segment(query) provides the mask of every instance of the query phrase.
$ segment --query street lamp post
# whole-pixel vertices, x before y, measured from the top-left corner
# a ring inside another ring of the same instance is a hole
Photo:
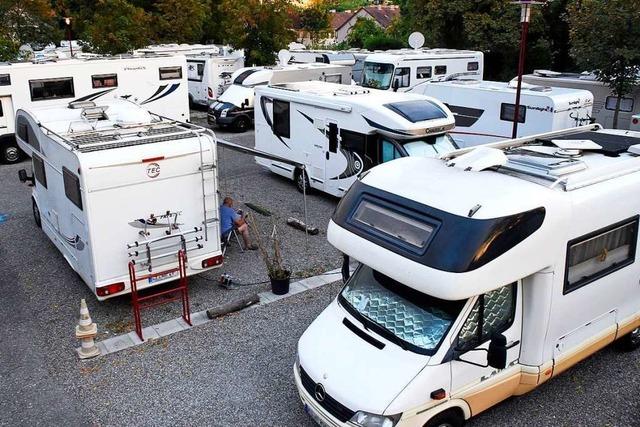
[[[69,42],[70,54],[71,57],[73,57],[73,52],[71,36],[71,18],[69,17],[65,17],[64,19],[66,26],[67,33],[67,37]]]
[[[521,94],[522,76],[524,72],[524,67],[526,52],[526,47],[529,24],[530,20],[531,8],[534,5],[545,3],[543,1],[523,0],[511,2],[521,6],[521,30],[520,47],[518,69],[517,84],[515,106],[513,121],[512,138],[517,138],[517,132],[518,126]]]

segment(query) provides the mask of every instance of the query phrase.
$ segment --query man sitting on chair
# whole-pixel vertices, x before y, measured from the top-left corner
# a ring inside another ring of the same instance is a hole
[[[248,225],[245,220],[233,207],[233,199],[228,196],[224,198],[223,203],[220,207],[220,214],[221,236],[224,238],[235,228],[242,236],[244,243],[244,249],[255,250],[258,248],[256,244],[250,242]]]

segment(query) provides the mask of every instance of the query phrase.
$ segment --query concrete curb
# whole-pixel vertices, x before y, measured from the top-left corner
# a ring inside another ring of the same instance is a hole
[[[134,331],[104,340],[96,342],[96,344],[100,350],[100,355],[96,357],[103,356],[141,345],[182,331],[188,330],[200,325],[215,321],[216,319],[209,319],[206,312],[207,310],[191,313],[191,322],[193,326],[189,326],[181,317],[154,325],[146,326],[142,331],[146,341],[141,341]],[[276,295],[269,291],[259,293],[260,302],[250,306],[245,310],[250,310],[268,304],[276,302],[294,295],[338,281],[342,279],[341,269],[336,269],[319,275],[303,279],[297,282],[291,283],[289,293],[282,295]]]

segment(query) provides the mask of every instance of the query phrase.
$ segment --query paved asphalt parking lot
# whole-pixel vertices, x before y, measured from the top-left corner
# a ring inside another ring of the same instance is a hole
[[[130,307],[126,297],[99,303],[71,270],[54,247],[32,221],[28,188],[17,181],[17,170],[30,165],[26,161],[19,165],[0,166],[0,219],[0,248],[0,318],[4,326],[0,331],[0,425],[130,425],[313,426],[298,401],[291,373],[297,340],[308,325],[341,289],[339,284],[328,285],[264,306],[232,315],[162,339],[90,361],[79,362],[75,354],[74,324],[77,320],[80,298],[86,298],[102,339],[132,330]],[[551,425],[576,426],[640,426],[640,352],[620,353],[609,347],[531,393],[502,403],[468,423],[473,426]],[[304,234],[282,224],[288,216],[302,217],[302,198],[291,183],[258,168],[251,158],[220,149],[220,180],[222,191],[242,202],[253,202],[273,211],[285,244],[283,250],[294,271],[307,275],[338,267],[340,255],[327,244],[324,230],[337,200],[317,194],[308,197],[309,223],[322,229],[321,234],[305,240]],[[251,293],[266,290],[266,285],[249,286],[231,291],[219,288],[214,280],[219,271],[190,281],[191,309],[196,312]],[[245,283],[265,280],[264,269],[256,252],[240,253],[237,246],[231,248],[222,271]],[[180,316],[178,307],[169,305],[142,313],[145,326]],[[220,133],[222,137],[251,147],[253,132],[240,135]],[[194,121],[202,123],[204,112],[194,112]],[[259,218],[266,229],[271,220]]]

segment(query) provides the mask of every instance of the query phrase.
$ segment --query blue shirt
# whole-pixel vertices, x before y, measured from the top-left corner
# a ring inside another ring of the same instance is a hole
[[[236,210],[223,204],[220,207],[220,219],[221,233],[223,236],[233,229],[235,225],[235,221],[240,220],[240,215],[236,211]]]

